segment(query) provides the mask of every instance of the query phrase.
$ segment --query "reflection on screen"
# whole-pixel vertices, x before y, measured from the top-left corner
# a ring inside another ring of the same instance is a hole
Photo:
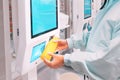
[[[91,17],[91,0],[84,0],[84,17],[85,19],[89,17]]]
[[[31,34],[32,38],[40,35],[55,29],[57,29],[57,0],[31,0]]]
[[[30,63],[34,62],[35,60],[39,59],[45,48],[46,42],[44,42],[42,43],[37,45],[33,47],[32,52]]]

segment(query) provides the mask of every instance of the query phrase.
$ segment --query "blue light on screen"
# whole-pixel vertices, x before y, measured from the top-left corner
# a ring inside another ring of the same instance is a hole
[[[84,17],[85,19],[91,17],[91,0],[84,0]]]
[[[44,42],[42,43],[37,45],[33,47],[32,52],[30,63],[34,62],[35,60],[39,59],[45,48],[46,42]]]
[[[57,29],[58,25],[57,20],[57,1],[55,0],[31,0],[31,31],[32,35],[31,33],[32,38],[40,35],[55,29]]]

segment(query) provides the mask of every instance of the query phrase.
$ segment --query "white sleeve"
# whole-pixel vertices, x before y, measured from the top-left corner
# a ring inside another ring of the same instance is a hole
[[[82,51],[78,52],[74,52],[71,54],[65,54],[64,57],[64,61],[65,65],[72,66],[73,63],[75,62],[79,62],[79,63],[87,61],[93,61],[101,58],[106,55],[106,52],[99,51],[98,53],[84,52],[80,52]]]
[[[90,32],[86,32],[86,33],[83,32],[82,34],[78,33],[74,35],[73,35],[69,38],[67,40],[69,48],[72,48],[81,49],[81,50],[86,48],[86,46]]]
[[[88,77],[95,78],[97,79],[98,77],[90,72],[87,65],[87,61],[97,60],[95,59],[100,58],[100,56],[103,57],[100,55],[99,57],[99,54],[101,53],[93,53],[85,52],[82,52],[78,53],[66,54],[64,57],[64,63],[66,66],[70,66],[71,67],[79,74],[85,74],[90,76]]]

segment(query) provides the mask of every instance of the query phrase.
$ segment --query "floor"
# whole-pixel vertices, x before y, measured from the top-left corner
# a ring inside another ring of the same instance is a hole
[[[45,66],[42,70],[38,70],[38,80],[85,80],[82,78],[84,77],[77,74],[73,71],[68,68],[64,67],[59,69],[52,69]]]

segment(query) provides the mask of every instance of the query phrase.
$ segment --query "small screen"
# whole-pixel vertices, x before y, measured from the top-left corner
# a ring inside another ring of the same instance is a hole
[[[35,60],[39,59],[45,48],[46,42],[42,42],[42,43],[37,45],[33,47],[32,52],[30,63],[34,62]]]
[[[58,28],[57,13],[57,0],[31,0],[31,37],[33,38],[40,35],[53,30]]]
[[[91,0],[84,0],[84,19],[91,17]]]

